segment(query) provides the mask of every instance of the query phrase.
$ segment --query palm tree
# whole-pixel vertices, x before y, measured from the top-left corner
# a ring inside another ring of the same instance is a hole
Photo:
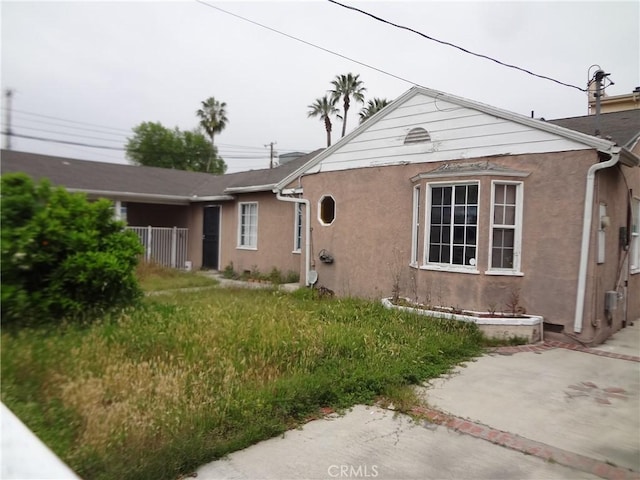
[[[308,117],[320,117],[320,120],[324,122],[327,134],[327,147],[331,146],[331,138],[332,124],[330,118],[331,115],[336,115],[340,112],[335,106],[337,99],[331,98],[326,95],[324,97],[316,99],[314,103],[308,106],[310,109],[308,113]]]
[[[343,99],[343,113],[344,111],[342,130],[342,137],[344,137],[346,130],[347,116],[350,105],[351,99],[352,98],[356,101],[363,103],[364,101],[364,91],[367,89],[363,86],[363,82],[359,80],[359,74],[354,76],[350,73],[346,75],[339,75],[331,82],[334,88],[330,91],[333,99],[337,100],[341,98]]]
[[[212,146],[215,152],[214,139],[214,135],[221,132],[225,128],[228,121],[226,114],[226,103],[217,101],[214,97],[210,97],[206,100],[201,102],[202,106],[196,113],[200,120],[200,124],[210,138]],[[207,171],[209,171],[212,159],[210,159],[207,165]]]
[[[359,114],[361,124],[368,119],[378,112],[391,103],[388,99],[375,98],[372,100],[368,100],[367,104],[362,109]]]

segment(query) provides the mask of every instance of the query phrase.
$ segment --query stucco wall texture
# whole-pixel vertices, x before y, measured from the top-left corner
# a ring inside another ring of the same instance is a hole
[[[503,311],[515,292],[519,292],[519,303],[528,313],[544,316],[545,323],[563,326],[566,333],[573,335],[573,328],[582,231],[587,169],[599,161],[596,151],[581,151],[494,157],[483,159],[500,166],[529,173],[527,177],[475,176],[440,178],[436,181],[479,181],[477,274],[436,271],[410,267],[413,185],[422,185],[419,265],[423,265],[425,184],[436,179],[411,180],[413,176],[436,169],[441,163],[411,164],[322,173],[302,177],[304,197],[311,201],[312,243],[319,283],[341,295],[350,295],[375,299],[391,295],[395,274],[400,273],[401,295],[433,304],[483,311],[493,307]],[[622,308],[616,311],[610,325],[604,320],[604,290],[615,289],[622,250],[617,239],[619,227],[626,224],[626,188],[617,167],[597,179],[587,289],[582,335],[576,338],[595,342],[621,327]],[[491,190],[491,180],[523,181],[523,208],[521,276],[488,275]],[[596,266],[598,202],[607,202],[611,223],[607,233],[606,262]],[[332,225],[323,225],[318,218],[318,203],[323,195],[332,195],[336,203],[336,215]],[[640,317],[640,306],[636,297],[626,305],[632,318]],[[318,261],[318,251],[326,249],[334,258],[334,264],[324,264]],[[637,294],[638,277],[629,283],[630,297]],[[640,193],[640,181],[635,168],[635,187]]]

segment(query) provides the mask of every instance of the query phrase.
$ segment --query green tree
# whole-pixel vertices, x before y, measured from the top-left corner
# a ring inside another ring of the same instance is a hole
[[[126,146],[126,155],[130,160],[139,165],[221,174],[226,171],[226,164],[217,154],[217,150],[207,139],[203,134],[197,131],[182,131],[176,127],[172,130],[165,127],[161,124],[156,122],[144,122],[133,128],[134,136],[128,139]]]
[[[134,272],[142,247],[135,233],[125,230],[123,223],[114,219],[111,202],[104,200],[89,202],[83,194],[69,192],[62,188],[52,188],[46,180],[36,184],[25,174],[3,174],[1,181],[1,222],[2,324],[22,325],[60,321],[64,319],[86,318],[133,303],[141,294]]]
[[[196,113],[200,120],[200,125],[210,138],[212,147],[214,147],[214,135],[221,132],[225,128],[228,121],[226,113],[226,103],[217,101],[214,97],[210,97],[206,100],[201,102],[201,108]]]
[[[334,100],[343,99],[343,114],[342,137],[345,137],[348,111],[350,107],[351,99],[361,103],[364,103],[364,93],[366,89],[363,85],[363,81],[359,80],[359,75],[354,75],[350,73],[344,75],[337,75],[335,79],[331,82],[334,88],[330,92]]]
[[[369,118],[385,107],[391,103],[389,100],[385,99],[377,98],[371,99],[373,100],[368,100],[366,105],[362,109],[359,114],[361,124]]]
[[[308,106],[309,110],[308,117],[320,117],[320,120],[324,122],[327,136],[327,147],[331,146],[331,139],[332,123],[330,117],[332,115],[336,115],[340,112],[335,106],[337,100],[329,97],[325,95],[324,97],[316,99],[314,103]]]

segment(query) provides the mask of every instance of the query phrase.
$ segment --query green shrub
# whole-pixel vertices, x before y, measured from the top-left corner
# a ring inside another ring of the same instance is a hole
[[[140,290],[134,272],[142,248],[135,233],[124,230],[124,223],[114,220],[111,204],[108,200],[89,202],[83,194],[71,193],[62,188],[53,188],[46,180],[36,184],[26,174],[7,174],[2,177],[1,220],[2,323],[24,325],[66,319],[90,318],[94,315],[130,304],[140,296]]]

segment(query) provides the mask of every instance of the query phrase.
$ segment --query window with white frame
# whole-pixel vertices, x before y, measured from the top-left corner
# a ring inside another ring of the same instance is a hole
[[[320,223],[326,226],[330,225],[334,222],[336,214],[336,206],[335,199],[330,195],[323,195],[319,202],[318,214]]]
[[[479,184],[475,182],[460,184],[428,184],[429,189],[427,219],[428,233],[426,241],[425,258],[425,263],[442,267],[464,268],[475,271],[476,260]]]
[[[420,203],[421,199],[420,190],[420,186],[416,185],[413,190],[413,205],[412,234],[411,257],[411,265],[417,266],[418,262],[419,249],[420,219]]]
[[[636,197],[632,197],[632,216],[630,238],[630,267],[631,273],[640,273],[640,198]]]
[[[239,203],[238,236],[238,248],[257,249],[258,208],[258,202],[251,202],[249,203]]]
[[[520,268],[521,231],[522,217],[522,182],[506,182],[492,181],[491,221],[490,240],[489,267],[490,273],[518,273]]]
[[[300,252],[302,245],[302,226],[303,220],[302,214],[303,208],[301,203],[295,203],[294,206],[294,252]]]

